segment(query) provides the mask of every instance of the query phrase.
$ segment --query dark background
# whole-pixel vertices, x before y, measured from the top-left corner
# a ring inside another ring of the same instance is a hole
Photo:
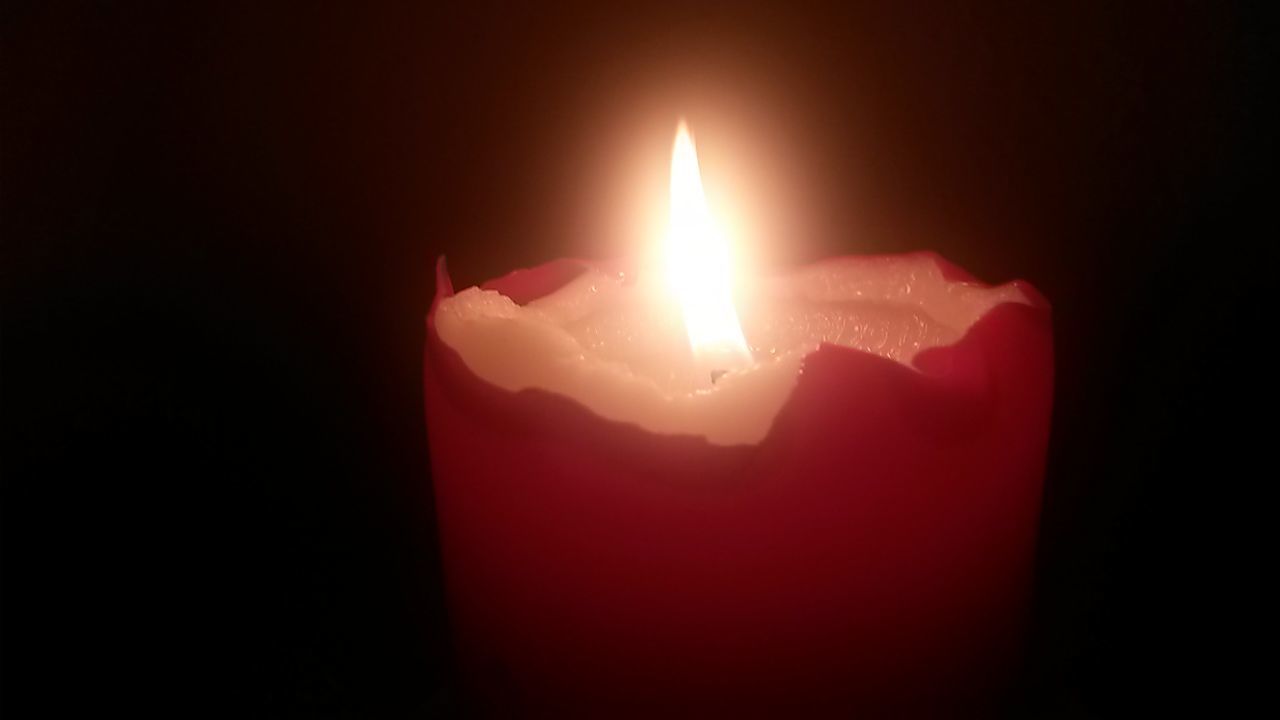
[[[1234,644],[1259,642],[1244,601],[1270,566],[1248,556],[1269,528],[1243,519],[1275,476],[1274,463],[1256,465],[1270,439],[1268,327],[1276,222],[1261,216],[1273,142],[1260,63],[1272,35],[1251,12],[1225,4],[854,3],[842,8],[725,6],[523,7],[471,2],[467,10],[286,4],[4,4],[3,15],[3,221],[2,696],[7,718],[69,706],[180,711],[223,707],[241,714],[419,716],[456,709],[434,535],[420,383],[421,344],[435,256],[446,252],[462,285],[558,256],[620,255],[644,235],[637,189],[662,180],[676,117],[687,116],[696,131],[709,190],[741,206],[764,259],[778,266],[833,254],[934,249],[988,281],[1027,278],[1053,301],[1059,370],[1032,636],[1010,714],[1071,717],[1234,703],[1253,683]]]

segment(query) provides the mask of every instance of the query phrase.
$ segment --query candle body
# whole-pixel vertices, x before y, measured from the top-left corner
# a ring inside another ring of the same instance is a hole
[[[694,436],[659,434],[603,418],[564,396],[534,389],[511,392],[481,380],[443,340],[429,316],[425,387],[435,497],[450,615],[464,677],[482,711],[643,714],[673,709],[736,713],[958,710],[979,707],[998,690],[1016,650],[1029,591],[1052,392],[1052,349],[1048,306],[1036,296],[1030,304],[1002,303],[985,312],[956,343],[924,350],[910,366],[857,350],[824,345],[804,358],[803,371],[762,441],[747,445],[716,445]],[[490,284],[519,303],[541,297],[567,280],[573,269],[555,262]],[[441,270],[436,304],[453,291]]]

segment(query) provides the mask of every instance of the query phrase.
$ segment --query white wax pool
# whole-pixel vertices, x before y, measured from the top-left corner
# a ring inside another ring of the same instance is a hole
[[[604,418],[634,424],[653,433],[697,435],[720,445],[754,444],[763,439],[794,386],[805,356],[824,343],[854,348],[911,366],[919,351],[956,342],[988,309],[1005,302],[1029,303],[1027,296],[1014,284],[990,287],[944,279],[936,260],[929,254],[829,260],[758,284],[737,300],[740,318],[754,360],[752,366],[722,375],[714,383],[691,353],[678,308],[660,286],[625,283],[622,278],[590,269],[557,291],[521,307],[498,292],[468,288],[441,302],[435,315],[438,334],[480,378],[509,391],[539,389],[570,397]]]

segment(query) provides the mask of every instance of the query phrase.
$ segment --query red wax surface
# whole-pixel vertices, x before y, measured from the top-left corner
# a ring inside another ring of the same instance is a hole
[[[434,489],[451,625],[469,701],[483,713],[616,716],[664,713],[766,715],[878,713],[939,714],[980,709],[999,692],[1016,657],[1029,593],[1052,397],[1052,343],[1049,305],[1025,284],[1031,304],[1004,303],[985,313],[956,344],[922,351],[911,366],[852,349],[826,345],[806,357],[798,383],[765,439],[756,446],[717,446],[695,437],[658,435],[595,415],[570,399],[538,390],[507,392],[475,376],[434,331],[434,306],[427,322],[425,389]],[[558,261],[486,284],[523,304],[572,279],[582,263]],[[441,262],[436,303],[453,292]],[[972,279],[940,259],[951,279]]]

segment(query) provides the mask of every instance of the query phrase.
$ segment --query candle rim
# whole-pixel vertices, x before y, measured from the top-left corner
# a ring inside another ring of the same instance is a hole
[[[1046,299],[1028,283],[1020,281],[992,285],[982,282],[932,251],[896,255],[846,256],[830,258],[803,266],[787,276],[844,262],[886,262],[911,257],[933,261],[944,282],[980,289],[1017,289],[1016,300],[1002,300],[991,305],[974,317],[953,342],[921,348],[909,362],[888,357],[851,346],[823,341],[806,350],[798,350],[770,361],[781,372],[790,374],[790,385],[782,385],[782,394],[773,393],[768,400],[771,408],[757,413],[762,419],[753,433],[717,435],[716,429],[685,418],[667,423],[671,426],[647,425],[624,412],[606,412],[592,405],[591,392],[585,395],[538,384],[504,387],[503,381],[479,371],[466,362],[462,352],[440,335],[435,318],[442,302],[455,294],[444,257],[437,262],[437,293],[427,320],[428,329],[450,353],[455,355],[478,381],[511,392],[545,392],[572,400],[605,419],[633,423],[645,430],[662,435],[696,435],[718,445],[754,445],[767,436],[772,423],[800,381],[803,369],[817,355],[827,357],[835,353],[853,353],[880,362],[892,363],[923,381],[936,381],[953,372],[947,358],[965,343],[978,325],[1005,305],[1022,306],[1035,315],[1043,315],[1047,325],[1050,308]],[[627,277],[628,262],[561,259],[539,266],[517,269],[481,284],[479,288],[515,294],[528,303],[555,291],[586,271],[603,267]],[[707,412],[708,404],[697,405],[698,397],[713,398],[724,388],[695,396],[665,395],[662,389],[644,377],[628,372],[629,382],[641,384],[649,381],[650,408],[654,395],[675,414]],[[751,389],[750,384],[737,386],[736,400],[724,400],[741,404]],[[597,373],[608,364],[603,359],[589,362],[583,368],[595,367]],[[727,378],[729,387],[742,379]],[[757,388],[759,384],[764,373],[756,373]],[[636,411],[636,417],[644,417],[644,411]],[[675,405],[686,407],[685,411],[676,410]],[[795,367],[784,367],[784,360]],[[513,308],[514,300],[506,298]]]

